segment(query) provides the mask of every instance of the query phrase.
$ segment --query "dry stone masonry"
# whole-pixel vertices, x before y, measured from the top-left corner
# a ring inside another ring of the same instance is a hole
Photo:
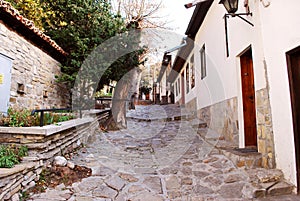
[[[43,168],[52,162],[54,156],[67,153],[84,144],[90,143],[94,139],[95,130],[98,126],[98,121],[93,118],[84,118],[82,119],[78,119],[62,122],[60,126],[52,125],[42,127],[10,128],[0,127],[0,143],[5,144],[26,145],[29,150],[29,156],[23,158],[21,164],[16,165],[12,168],[1,168],[0,173],[0,200],[8,200],[18,196],[20,191],[25,191],[29,188],[33,187],[39,179],[39,176]],[[68,164],[71,166],[75,164]]]
[[[0,53],[5,56],[13,59],[11,78],[10,103],[12,107],[36,109],[37,108],[50,108],[54,107],[58,108],[67,106],[69,102],[69,93],[64,85],[55,82],[55,75],[60,75],[60,63],[39,48],[28,41],[23,37],[10,29],[0,21]]]

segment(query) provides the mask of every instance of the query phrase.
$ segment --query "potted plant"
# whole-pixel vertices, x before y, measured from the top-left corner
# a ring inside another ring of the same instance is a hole
[[[145,93],[146,99],[147,100],[149,100],[149,96],[152,89],[152,88],[147,86],[143,86],[141,87],[141,91],[144,95]]]

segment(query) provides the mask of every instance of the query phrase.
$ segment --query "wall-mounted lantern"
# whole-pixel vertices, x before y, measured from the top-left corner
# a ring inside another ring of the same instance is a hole
[[[236,13],[236,12],[238,9],[238,0],[222,0],[218,3],[223,5],[228,13],[224,15],[225,24],[225,28],[226,46],[226,53],[228,58],[229,56],[229,52],[228,39],[227,22],[227,18],[232,17],[238,17],[247,23],[252,26],[255,26],[251,22],[241,16],[248,16],[248,15],[252,16],[252,13],[248,11],[247,13]]]

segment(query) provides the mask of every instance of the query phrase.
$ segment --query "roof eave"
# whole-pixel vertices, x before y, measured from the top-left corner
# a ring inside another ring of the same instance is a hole
[[[187,59],[194,47],[194,42],[196,35],[198,32],[207,14],[207,13],[213,2],[213,0],[207,0],[209,1],[202,2],[198,4],[197,5],[192,16],[185,34],[189,37],[187,41],[188,41],[188,45],[180,49],[174,61],[172,73],[171,72],[168,78],[168,82],[174,82],[177,77],[178,73],[182,70]]]
[[[13,11],[8,13],[7,9],[8,9],[7,5],[11,6],[6,1],[5,3],[6,7],[3,7],[3,5],[0,5],[0,21],[1,21],[11,30],[17,33],[24,38],[29,41],[34,45],[41,49],[55,59],[61,62],[65,60],[67,53],[52,40],[37,28],[31,22],[29,26],[28,24],[29,20],[18,14],[16,10],[12,7],[9,7],[10,11]],[[2,1],[2,4],[4,4],[4,1]]]

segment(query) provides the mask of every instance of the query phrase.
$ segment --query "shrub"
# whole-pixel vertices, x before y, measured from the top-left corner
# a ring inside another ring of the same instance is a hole
[[[26,109],[18,110],[10,108],[8,110],[8,115],[6,116],[2,115],[2,118],[0,118],[0,126],[19,127],[28,127],[33,126],[37,124],[37,119],[38,119],[37,115],[31,115],[31,113],[30,111]]]
[[[8,111],[8,116],[0,115],[0,126],[17,127],[24,127],[39,126],[40,118],[38,114],[31,115],[31,114],[30,110],[24,109],[20,110],[9,108]],[[60,122],[66,121],[74,118],[74,116],[73,115],[68,113],[63,113],[66,111],[61,111],[60,113],[46,112],[44,114],[44,125],[54,124]]]
[[[0,145],[0,168],[11,168],[16,164],[20,163],[22,157],[27,156],[28,154],[28,148],[25,146],[15,147],[17,146],[11,145]]]

